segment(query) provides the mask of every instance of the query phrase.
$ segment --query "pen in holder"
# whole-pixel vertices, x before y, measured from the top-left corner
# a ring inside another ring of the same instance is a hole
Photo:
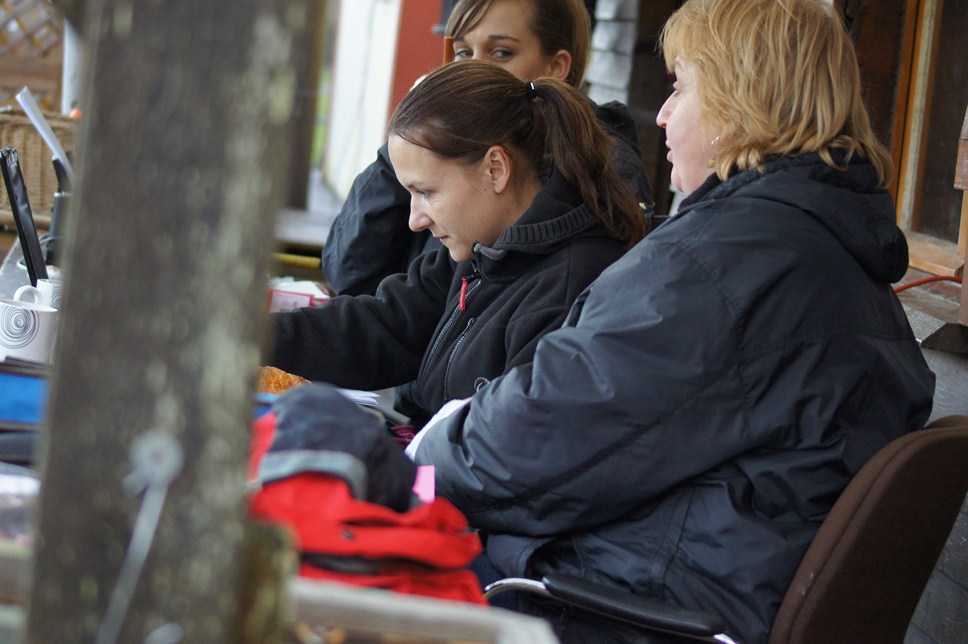
[[[59,261],[58,246],[62,219],[67,211],[70,199],[71,193],[59,191],[55,193],[51,215],[50,229],[47,239],[45,263],[52,266],[57,266]]]
[[[71,193],[71,186],[70,175],[64,160],[56,156],[52,160],[57,179],[58,189],[55,193],[51,215],[50,231],[47,240],[47,248],[45,263],[52,266],[57,266],[58,259],[57,250],[63,218],[67,211]],[[65,154],[68,160],[70,155]]]

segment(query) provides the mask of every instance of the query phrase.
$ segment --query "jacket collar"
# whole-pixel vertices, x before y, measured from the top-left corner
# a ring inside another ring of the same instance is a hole
[[[583,202],[579,191],[563,177],[557,169],[553,168],[550,176],[539,193],[517,223],[505,230],[490,247],[475,241],[472,248],[477,262],[500,261],[510,252],[533,254],[546,254],[563,242],[599,224],[597,218]]]

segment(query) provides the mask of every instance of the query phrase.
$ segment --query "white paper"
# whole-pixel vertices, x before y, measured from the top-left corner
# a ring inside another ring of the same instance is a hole
[[[290,292],[272,289],[269,295],[268,313],[287,312],[312,306],[313,299],[311,294]]]
[[[270,313],[277,312],[284,312],[307,307],[318,307],[325,303],[329,298],[319,287],[315,282],[309,281],[270,281],[269,292],[269,304],[268,309]]]
[[[434,431],[442,420],[448,417],[469,403],[471,398],[455,399],[447,402],[441,408],[416,435],[414,439],[409,443],[405,449],[405,453],[412,460],[414,460],[418,447],[423,438],[431,431]]]
[[[73,183],[74,175],[72,165],[59,141],[28,88],[24,87],[16,97],[26,114],[54,154],[63,164],[69,180]]]
[[[338,391],[349,399],[358,404],[371,407],[376,407],[379,394],[372,391],[339,388]]]
[[[32,476],[18,474],[0,473],[0,495],[33,496],[38,494],[40,487],[40,483],[39,479]]]

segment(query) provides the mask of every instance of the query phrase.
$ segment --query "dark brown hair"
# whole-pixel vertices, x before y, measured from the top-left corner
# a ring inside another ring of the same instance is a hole
[[[545,77],[528,84],[499,66],[479,61],[452,62],[431,73],[406,95],[391,118],[388,132],[445,158],[466,164],[478,162],[492,145],[503,145],[529,171],[539,176],[545,156],[549,155],[563,177],[578,188],[584,201],[615,237],[630,247],[644,236],[644,219],[635,197],[613,166],[611,155],[612,140],[597,121],[589,101],[575,88],[561,80]]]
[[[536,35],[542,46],[543,53],[549,57],[561,50],[567,51],[572,57],[571,68],[565,80],[574,87],[580,87],[583,80],[589,56],[591,32],[590,17],[582,0],[516,0],[529,8],[530,18],[527,26]],[[476,26],[484,16],[495,0],[459,0],[452,10],[445,32],[446,36],[458,38]]]

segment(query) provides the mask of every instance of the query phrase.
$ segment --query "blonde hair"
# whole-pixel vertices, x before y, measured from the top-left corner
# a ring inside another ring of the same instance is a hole
[[[689,0],[666,22],[659,40],[668,70],[673,71],[677,58],[689,62],[697,70],[699,99],[706,129],[722,133],[712,165],[722,180],[735,168],[760,170],[768,159],[816,152],[831,167],[840,168],[832,152],[842,149],[844,164],[856,154],[871,161],[883,186],[889,182],[893,165],[888,151],[875,139],[862,98],[859,68],[852,43],[840,19],[826,0]]]
[[[567,51],[572,57],[571,67],[565,81],[575,87],[581,87],[589,57],[591,33],[590,17],[582,0],[514,0],[529,8],[528,27],[536,36],[541,44],[543,55],[551,57],[561,50]],[[496,0],[459,0],[452,10],[446,28],[445,35],[458,38],[475,28]]]

